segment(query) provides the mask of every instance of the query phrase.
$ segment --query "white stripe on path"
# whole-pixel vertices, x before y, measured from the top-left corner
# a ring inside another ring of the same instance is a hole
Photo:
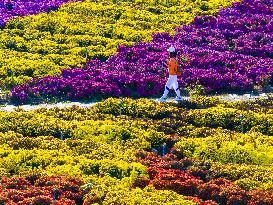
[[[87,108],[91,107],[97,103],[89,103],[71,102],[63,102],[65,103],[60,102],[59,103],[53,104],[47,104],[29,105],[23,105],[19,106],[9,105],[5,105],[2,107],[0,107],[0,111],[11,112],[15,112],[13,111],[19,110],[30,111],[39,109],[44,108],[45,108],[49,109],[57,107],[61,109],[64,108],[72,107],[73,106],[77,106],[81,108]]]

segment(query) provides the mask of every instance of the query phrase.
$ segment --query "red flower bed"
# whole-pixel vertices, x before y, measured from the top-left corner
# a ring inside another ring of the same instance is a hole
[[[208,181],[203,180],[199,175],[206,175],[211,166],[205,163],[201,165],[205,169],[201,174],[193,171],[194,161],[189,159],[184,159],[180,160],[173,154],[169,154],[163,157],[158,156],[154,153],[147,153],[143,152],[138,154],[138,160],[147,166],[148,166],[148,173],[151,179],[138,179],[134,185],[136,187],[140,187],[142,188],[148,185],[152,185],[157,189],[164,190],[162,189],[172,190],[183,195],[190,196],[190,199],[204,205],[209,204],[234,205],[273,205],[273,194],[266,191],[258,190],[248,191],[244,190],[238,186],[232,181],[227,179],[221,178],[208,180],[207,177],[203,177]]]
[[[203,182],[202,180],[198,179],[198,178],[188,174],[187,172],[173,169],[168,169],[151,167],[148,171],[150,176],[152,180],[151,183],[155,188],[160,189],[166,189],[173,190],[180,194],[185,195],[192,196],[196,195],[198,190],[198,186],[202,184]]]
[[[34,175],[31,175],[26,177],[19,177],[15,176],[10,178],[4,177],[0,177],[0,205],[5,204],[14,205],[12,204],[27,205],[31,204],[34,205],[48,205],[52,204],[53,200],[53,190],[56,190],[55,197],[56,201],[56,205],[71,205],[82,204],[83,198],[83,191],[79,188],[83,183],[81,180],[73,177],[50,177]]]

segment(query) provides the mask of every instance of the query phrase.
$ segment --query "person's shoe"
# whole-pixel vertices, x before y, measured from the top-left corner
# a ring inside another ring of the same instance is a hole
[[[161,97],[160,99],[159,97],[159,102],[166,102],[167,98],[163,97]]]
[[[176,96],[175,100],[177,101],[181,101],[184,100],[180,97]]]

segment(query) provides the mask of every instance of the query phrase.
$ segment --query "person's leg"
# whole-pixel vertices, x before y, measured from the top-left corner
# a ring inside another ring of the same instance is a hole
[[[178,99],[181,98],[180,88],[179,87],[178,83],[177,76],[175,76],[173,84],[174,86],[173,85],[176,94],[176,98]]]
[[[170,90],[169,87],[165,86],[165,88],[164,92],[162,96],[162,98],[167,98],[167,96]]]
[[[170,75],[165,85],[165,89],[162,97],[160,98],[167,98],[167,96],[168,94],[171,89],[172,83],[172,79]]]

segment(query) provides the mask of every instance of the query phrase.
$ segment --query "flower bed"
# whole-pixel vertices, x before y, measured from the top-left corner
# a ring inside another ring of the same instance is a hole
[[[0,66],[0,85],[9,89],[15,85],[21,84],[33,78],[40,78],[44,76],[60,76],[63,69],[79,67],[83,68],[88,60],[98,58],[104,61],[110,56],[116,53],[118,44],[132,45],[135,41],[151,41],[153,32],[173,32],[174,28],[178,26],[190,23],[196,15],[211,14],[216,12],[221,8],[229,5],[235,0],[230,0],[223,2],[219,0],[210,0],[207,2],[201,2],[187,1],[183,2],[177,1],[144,1],[136,3],[125,1],[117,1],[107,0],[102,2],[94,1],[85,1],[66,4],[53,12],[29,16],[22,18],[14,18],[8,22],[4,29],[0,33],[0,54],[2,57],[2,63]],[[6,70],[12,68],[14,77],[7,76]],[[45,7],[51,1],[42,1]],[[203,4],[207,5],[208,9],[203,9]],[[57,0],[54,4],[59,4]]]
[[[82,203],[83,199],[83,191],[80,187],[83,183],[80,179],[69,177],[71,178],[61,177],[43,177],[38,175],[32,174],[34,175],[29,175],[24,178],[22,177],[11,177],[13,178],[0,177],[1,184],[0,187],[0,200],[1,204],[9,204],[13,205],[17,204],[24,205],[30,204],[37,205],[41,204],[48,205],[52,204],[53,198],[55,198],[56,204],[65,205],[69,205]],[[53,191],[56,190],[56,192],[55,197]]]
[[[160,203],[164,201],[170,204],[199,204],[203,205],[228,204],[271,204],[273,199],[271,192],[273,188],[272,145],[271,132],[272,114],[262,111],[270,109],[271,101],[261,100],[249,105],[255,111],[250,111],[244,106],[246,102],[225,103],[215,98],[198,97],[180,104],[168,103],[156,103],[152,100],[142,99],[138,100],[124,99],[120,105],[120,99],[108,99],[88,109],[75,107],[61,109],[57,108],[48,110],[44,108],[29,112],[18,111],[10,113],[0,112],[0,194],[0,200],[23,204],[36,203],[51,203],[52,197],[51,189],[56,188],[68,193],[63,193],[57,202],[62,204],[123,203],[127,201],[140,204],[145,203],[144,198],[151,203]],[[239,126],[239,113],[243,113],[247,133],[242,133]]]
[[[132,47],[120,46],[117,54],[111,57],[105,62],[94,60],[87,63],[86,69],[77,69],[63,70],[60,77],[47,77],[35,80],[13,89],[11,95],[12,102],[19,102],[23,103],[36,101],[40,101],[46,98],[53,99],[67,99],[71,100],[90,99],[100,99],[112,96],[147,97],[159,95],[163,90],[166,79],[166,72],[162,65],[167,56],[166,48],[173,44],[178,50],[179,56],[184,72],[179,84],[183,87],[199,84],[203,86],[207,92],[218,91],[222,92],[226,90],[241,91],[253,89],[254,85],[265,86],[271,82],[272,64],[273,64],[271,46],[272,35],[270,31],[272,24],[272,2],[264,1],[250,1],[246,0],[240,3],[236,3],[230,8],[221,10],[218,16],[206,16],[196,17],[192,25],[176,28],[176,35],[172,36],[167,33],[161,33],[153,34],[153,43],[138,43]]]
[[[1,1],[0,6],[1,9],[0,14],[0,26],[3,28],[6,22],[14,17],[18,17],[18,16],[22,17],[24,16],[37,14],[43,12],[48,12],[57,10],[62,4],[69,2],[73,2],[76,0],[59,0],[55,1],[49,0],[38,0],[40,1],[34,0],[21,0],[17,1]]]
[[[151,184],[157,189],[162,190],[172,190],[180,194],[188,196],[196,197],[200,204],[226,204],[230,205],[241,204],[268,204],[273,203],[273,195],[269,192],[258,190],[246,191],[230,180],[219,177],[215,179],[207,179],[207,181],[202,180],[199,176],[209,174],[211,170],[210,163],[196,164],[192,161],[188,159],[181,160],[177,159],[175,155],[167,155],[163,158],[153,154],[138,153],[142,157],[138,159],[149,166],[148,172],[151,180],[141,179],[141,178],[136,181],[134,186],[139,187],[144,187]],[[200,170],[198,174],[195,168],[199,167],[204,166],[203,174]]]

